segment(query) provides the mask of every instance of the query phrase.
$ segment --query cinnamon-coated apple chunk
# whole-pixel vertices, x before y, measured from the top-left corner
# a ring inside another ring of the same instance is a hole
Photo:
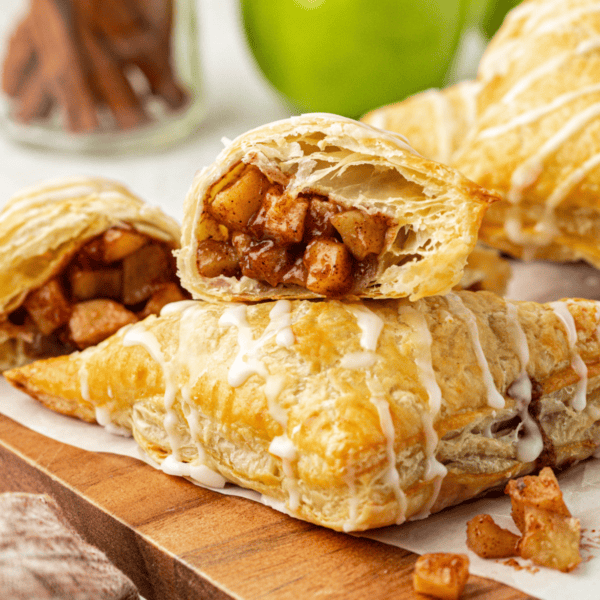
[[[48,335],[67,322],[71,312],[69,303],[65,296],[64,290],[57,280],[54,278],[41,287],[31,292],[27,297],[24,303],[25,308],[39,330],[44,335]]]
[[[197,261],[199,272],[206,277],[215,277],[219,275],[233,276],[239,268],[239,258],[234,248],[229,244],[208,238],[199,244],[197,254]]]
[[[352,285],[352,262],[349,251],[342,243],[330,238],[317,238],[307,245],[303,260],[307,273],[306,287],[310,290],[325,296],[333,296],[340,295],[348,291]]]
[[[113,334],[123,326],[138,321],[136,315],[117,302],[106,299],[96,299],[74,304],[68,326],[70,338],[80,350],[96,344]]]
[[[69,273],[69,281],[73,297],[78,300],[86,300],[98,297],[104,297],[118,299],[120,296],[122,284],[122,272],[120,268],[90,269],[84,269],[74,266]]]
[[[267,178],[255,167],[248,167],[234,183],[225,188],[216,195],[210,206],[213,216],[229,227],[236,229],[246,227],[252,216],[259,210],[265,193],[269,185]]]
[[[303,197],[295,198],[281,194],[279,187],[273,187],[266,193],[261,207],[253,220],[250,229],[257,232],[257,236],[268,237],[280,244],[288,245],[301,242],[303,238],[306,215],[309,207],[309,201]]]
[[[365,284],[365,278],[374,273],[364,266],[382,251],[391,220],[384,215],[370,214],[363,210],[346,208],[326,196],[306,190],[291,193],[280,182],[281,176],[272,181],[255,166],[241,166],[237,164],[228,175],[231,179],[242,170],[238,180],[225,186],[221,180],[206,198],[207,212],[202,221],[202,239],[197,243],[196,258],[198,271],[204,278],[244,276],[276,286],[281,284],[302,286],[314,293],[324,296],[340,296],[350,292],[355,284]]]
[[[91,259],[104,264],[109,264],[121,260],[126,256],[136,251],[148,242],[148,238],[144,235],[136,231],[133,228],[124,226],[119,228],[115,227],[109,229],[100,236],[88,243],[81,251],[88,255]]]
[[[341,236],[342,240],[346,245],[350,251],[357,259],[361,260],[365,258],[370,254],[378,254],[382,249],[384,244],[387,228],[387,224],[383,218],[367,214],[357,209],[353,209],[333,215],[330,220],[332,224]]]

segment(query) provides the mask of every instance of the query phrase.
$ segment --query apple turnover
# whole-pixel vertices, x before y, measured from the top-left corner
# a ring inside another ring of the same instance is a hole
[[[460,281],[467,258],[473,247],[484,211],[495,197],[448,168],[418,156],[402,137],[339,116],[312,114],[268,124],[243,135],[227,145],[215,162],[197,175],[185,201],[181,250],[178,254],[178,268],[184,286],[196,298],[207,300],[251,300],[332,297],[374,298],[405,297],[415,299],[448,291]]]
[[[486,215],[480,233],[481,238],[491,245],[518,257],[567,261],[583,259],[600,268],[600,205],[598,199],[600,174],[600,14],[595,0],[525,0],[509,14],[487,48],[479,65],[478,78],[480,85],[477,122],[452,160],[452,165],[473,180],[501,194],[504,201],[495,204]]]
[[[95,344],[116,332],[122,326],[136,321],[152,313],[158,313],[164,304],[189,297],[179,286],[172,252],[179,244],[179,225],[159,209],[146,204],[121,185],[104,179],[70,178],[40,184],[26,189],[10,199],[0,214],[0,369],[6,369],[42,357],[68,353]]]
[[[476,81],[463,81],[442,90],[432,89],[413,95],[400,102],[382,107],[368,113],[362,117],[361,121],[376,127],[404,135],[415,150],[430,159],[450,166],[453,155],[460,146],[466,135],[475,124],[477,116],[477,97],[480,84]]]
[[[283,300],[249,304],[192,301],[170,304],[161,314],[126,327],[97,346],[70,355],[43,360],[4,373],[9,382],[56,411],[131,431],[143,451],[167,473],[182,475],[214,488],[230,482],[255,490],[292,515],[336,530],[363,530],[423,517],[546,465],[561,468],[590,456],[600,444],[600,305],[590,300],[566,300],[545,305],[529,302],[509,302],[489,292],[460,292],[410,302],[406,299],[355,302],[332,300]]]

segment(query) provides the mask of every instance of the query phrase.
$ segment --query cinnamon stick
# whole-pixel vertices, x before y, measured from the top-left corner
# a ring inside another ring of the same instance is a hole
[[[100,129],[99,111],[106,110],[111,114],[118,129],[128,129],[140,126],[150,121],[145,106],[148,92],[132,84],[130,73],[134,66],[142,73],[153,96],[162,98],[169,107],[176,109],[186,104],[188,94],[178,81],[172,65],[171,33],[173,8],[171,0],[30,0],[29,12],[16,27],[9,40],[3,68],[2,89],[13,101],[13,115],[25,123],[46,117],[56,110],[62,112],[65,129],[75,132],[90,132]]]

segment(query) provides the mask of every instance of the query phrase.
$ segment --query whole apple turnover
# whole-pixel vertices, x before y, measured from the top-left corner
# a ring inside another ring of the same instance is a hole
[[[508,302],[489,292],[459,292],[410,302],[406,299],[356,302],[329,300],[282,300],[252,304],[191,301],[168,305],[160,314],[124,328],[99,345],[71,355],[43,360],[5,373],[7,380],[56,411],[132,431],[142,450],[168,474],[179,474],[215,488],[229,481],[257,491],[294,516],[338,530],[362,530],[419,518],[498,486],[513,478],[546,465],[561,468],[590,456],[600,443],[600,305],[588,300],[566,300],[549,304]]]
[[[67,353],[95,344],[113,334],[119,327],[158,312],[165,303],[190,297],[179,287],[172,251],[179,246],[179,225],[159,209],[146,204],[118,183],[98,178],[70,178],[47,182],[25,189],[9,200],[0,214],[0,369],[5,369],[42,357]]]
[[[418,156],[401,136],[334,115],[306,115],[262,126],[237,138],[224,149],[214,163],[197,174],[185,203],[182,247],[178,255],[178,267],[183,284],[195,298],[210,300],[256,300],[290,298],[343,297],[364,298],[409,297],[415,299],[448,291],[460,281],[466,261],[477,239],[477,232],[485,209],[495,197],[448,168]]]
[[[479,234],[484,241],[515,256],[527,259],[537,258],[565,261],[584,259],[596,267],[600,267],[600,207],[598,191],[600,184],[600,16],[596,0],[525,0],[509,14],[481,58],[477,77],[480,84],[477,122],[452,160],[452,165],[473,180],[501,194],[504,200],[490,207]]]

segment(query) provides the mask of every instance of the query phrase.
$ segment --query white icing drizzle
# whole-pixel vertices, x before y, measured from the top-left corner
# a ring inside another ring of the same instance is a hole
[[[224,488],[227,480],[219,473],[208,467],[206,452],[200,441],[200,413],[197,408],[193,409],[190,402],[188,403],[189,413],[185,415],[188,423],[192,440],[196,441],[197,452],[198,452],[197,458],[190,463],[179,463],[172,454],[171,456],[172,462],[176,464],[178,468],[182,470],[182,475],[190,478],[196,483],[209,487],[218,488]],[[189,474],[186,472],[189,468]],[[180,323],[180,327],[184,324]],[[173,468],[173,466],[167,468]]]
[[[382,319],[372,311],[364,306],[354,305],[348,305],[347,308],[355,317],[358,325],[361,330],[360,346],[366,351],[375,352],[377,348],[379,338],[384,324]]]
[[[574,354],[570,365],[579,377],[576,387],[575,393],[571,403],[572,408],[579,412],[585,409],[586,405],[587,383],[587,367],[576,349],[577,339],[577,333],[574,319],[568,308],[568,304],[563,301],[549,302],[549,305],[566,329],[569,348]]]
[[[357,493],[355,468],[349,465],[345,480],[350,492],[349,501],[349,519],[344,523],[343,528],[344,532],[349,532],[355,530],[358,517],[358,513],[359,499]]]
[[[447,473],[447,468],[437,460],[435,453],[437,448],[438,438],[434,425],[437,416],[441,408],[442,394],[434,373],[431,353],[432,337],[424,315],[413,308],[405,305],[398,310],[407,323],[415,331],[415,363],[418,369],[420,381],[427,393],[428,399],[428,412],[421,414],[422,423],[425,436],[425,451],[427,463],[424,477],[425,481],[434,481],[434,490],[427,504],[420,513],[413,518],[417,519],[429,516],[431,509],[438,497],[442,482]]]
[[[538,106],[528,111],[519,114],[511,120],[499,125],[487,128],[478,135],[482,139],[490,139],[501,135],[515,128],[532,123],[560,108],[587,94],[595,94],[600,92],[600,85],[594,85],[576,90],[570,91],[556,97],[550,102],[544,105]],[[596,115],[594,113],[591,118]]]
[[[463,318],[467,326],[477,362],[481,370],[483,382],[487,391],[487,402],[490,407],[497,409],[505,408],[505,400],[496,387],[486,358],[481,345],[477,323],[475,316],[464,304],[459,296],[453,293],[448,293],[446,297],[452,310]]]
[[[252,374],[258,374],[266,380],[270,374],[258,356],[263,345],[274,336],[277,344],[286,347],[291,346],[295,340],[291,329],[290,302],[286,300],[277,301],[270,313],[270,321],[262,335],[257,340],[253,339],[252,330],[247,321],[247,305],[238,304],[227,308],[220,317],[219,324],[223,326],[235,326],[238,330],[238,342],[239,350],[229,370],[228,381],[233,388],[243,384]]]
[[[558,150],[562,144],[581,129],[591,120],[600,116],[600,102],[592,105],[565,123],[565,125],[546,141],[535,155],[531,156],[512,173],[510,189],[507,194],[507,198],[514,206],[521,202],[525,190],[536,182],[543,170],[546,158]],[[554,217],[553,212],[557,204],[562,200],[561,195],[564,191],[560,187],[553,199],[554,205],[548,205],[543,218],[538,227],[535,235],[527,236],[522,235],[521,212],[516,208],[510,212],[510,220],[505,227],[507,237],[516,244],[530,243],[536,245],[545,245],[549,243],[556,233],[554,226]],[[573,186],[577,181],[579,174],[575,173],[573,181]],[[593,168],[593,161],[587,168]],[[565,184],[570,186],[570,180]],[[600,93],[600,85],[597,89]]]
[[[543,167],[543,161],[554,152],[559,149],[562,144],[586,125],[593,119],[600,116],[600,103],[595,103],[570,119],[552,136],[544,143],[537,153],[524,162],[519,168],[515,170],[511,179],[511,189],[508,194],[508,200],[515,203],[521,200],[523,190],[537,179]],[[597,89],[600,93],[600,84]]]
[[[262,347],[268,341],[275,338],[275,343],[282,347],[290,347],[296,342],[291,326],[291,303],[287,300],[278,300],[269,313],[270,321],[260,337],[254,340],[252,329],[247,320],[247,306],[242,304],[233,305],[225,310],[218,321],[221,326],[235,326],[238,331],[238,352],[229,369],[228,382],[233,387],[241,386],[252,374],[257,374],[265,380],[264,391],[271,417],[282,426],[284,433],[270,441],[269,452],[273,455],[281,458],[283,471],[289,496],[289,510],[296,512],[300,504],[300,492],[292,464],[297,458],[296,448],[286,432],[288,420],[287,411],[276,402],[285,385],[285,378],[278,376],[272,376],[260,357]]]
[[[378,413],[381,428],[386,440],[386,453],[388,464],[385,477],[386,482],[393,490],[398,506],[396,524],[402,524],[406,519],[407,499],[401,487],[399,475],[396,464],[396,456],[394,447],[395,437],[395,431],[391,415],[389,403],[386,398],[384,391],[378,379],[369,375],[367,377],[367,383],[370,393],[370,401],[375,407]]]
[[[560,29],[561,26],[572,22],[592,13],[600,12],[600,3],[596,3],[589,6],[578,7],[566,12],[555,18],[541,23],[535,32],[539,35],[555,32]]]
[[[348,353],[343,356],[340,361],[340,367],[348,369],[356,369],[369,368],[375,364],[377,360],[376,354],[372,352],[355,352],[351,353]]]
[[[374,374],[368,373],[366,377],[366,381],[370,394],[370,401],[375,407],[379,416],[380,426],[386,440],[386,454],[388,465],[385,476],[386,482],[392,489],[396,498],[398,508],[396,523],[400,524],[406,520],[406,514],[407,502],[406,497],[400,485],[400,480],[396,464],[396,455],[394,447],[395,439],[395,431],[390,409],[390,405],[380,381]],[[347,309],[354,315],[361,332],[360,345],[365,352],[360,354],[365,354],[371,356],[375,353],[384,324],[383,320],[375,313],[363,305],[346,305]],[[356,487],[354,483],[350,488],[350,499],[349,514],[352,515],[357,501],[355,497]],[[352,517],[345,527],[349,528],[352,526]],[[347,478],[351,477],[349,472]]]
[[[509,331],[521,365],[521,371],[509,388],[508,393],[516,401],[516,405],[525,434],[517,440],[517,457],[519,461],[526,463],[536,461],[543,449],[543,439],[537,424],[530,414],[528,409],[532,399],[532,384],[527,372],[530,356],[527,338],[519,322],[517,306],[508,302],[506,306],[507,327]]]
[[[194,308],[198,306],[198,301],[190,300],[183,300],[181,301],[173,302],[163,306],[160,312],[160,316],[167,316],[181,312],[189,308]]]
[[[359,342],[363,351],[348,353],[343,356],[340,361],[340,367],[350,369],[364,369],[372,367],[376,362],[378,358],[376,352],[378,342],[383,326],[383,321],[379,316],[369,309],[361,305],[346,305],[347,310],[353,314],[357,320],[357,324],[361,331],[361,336]]]
[[[555,222],[555,208],[565,199],[575,186],[579,184],[588,173],[595,168],[600,165],[600,153],[591,157],[576,169],[569,174],[564,180],[557,185],[546,201],[543,217],[535,227],[542,232],[547,232],[553,236],[557,230]]]
[[[557,56],[554,56],[547,61],[539,65],[522,78],[501,98],[500,102],[506,104],[510,104],[514,102],[515,98],[529,88],[532,84],[541,79],[546,75],[557,70],[574,56],[581,55],[591,52],[600,48],[600,37],[593,37],[582,41],[576,48],[570,51],[564,52]]]
[[[600,11],[600,3],[563,12],[560,16],[553,18],[563,1],[552,2],[548,0],[544,4],[524,3],[509,13],[504,22],[512,22],[525,17],[525,21],[521,27],[521,31],[518,39],[510,38],[503,43],[494,45],[493,50],[486,52],[480,63],[479,75],[487,79],[506,73],[511,64],[530,49],[528,45],[523,44],[522,39],[530,40],[559,30],[561,26],[578,20],[588,14]]]
[[[161,470],[168,475],[187,477],[205,486],[219,489],[225,487],[226,480],[220,475],[203,464],[188,463],[177,460],[173,454],[169,454],[160,465]]]
[[[346,304],[346,309],[356,318],[356,322],[361,332],[359,343],[363,351],[346,353],[340,361],[340,366],[345,369],[367,369],[373,366],[377,361],[376,350],[383,327],[383,319],[365,306],[356,304]],[[377,409],[382,431],[386,438],[386,454],[389,461],[387,479],[394,490],[400,508],[397,520],[400,524],[405,520],[406,506],[406,499],[400,485],[400,481],[396,467],[396,455],[394,449],[394,425],[391,418],[389,403],[384,399],[383,389],[380,382],[373,376],[366,380],[371,394],[371,401]],[[344,531],[352,531],[355,527],[357,517],[358,503],[354,470],[351,466],[347,469],[346,482],[350,491],[348,513],[350,518],[344,525]],[[377,390],[378,398],[373,398],[373,389]]]
[[[173,408],[177,392],[177,387],[174,375],[171,369],[169,369],[165,358],[158,341],[154,334],[147,330],[143,322],[140,322],[131,327],[125,334],[123,338],[123,347],[139,345],[142,346],[162,369],[165,388],[163,401],[165,410],[165,415],[163,422],[171,448],[171,452],[176,460],[180,459],[181,436],[177,433],[177,424],[179,420],[178,416]]]
[[[105,428],[109,433],[126,437],[131,437],[132,433],[128,429],[119,426],[112,423],[110,410],[108,408],[96,406],[95,409],[95,416],[97,423]]]

